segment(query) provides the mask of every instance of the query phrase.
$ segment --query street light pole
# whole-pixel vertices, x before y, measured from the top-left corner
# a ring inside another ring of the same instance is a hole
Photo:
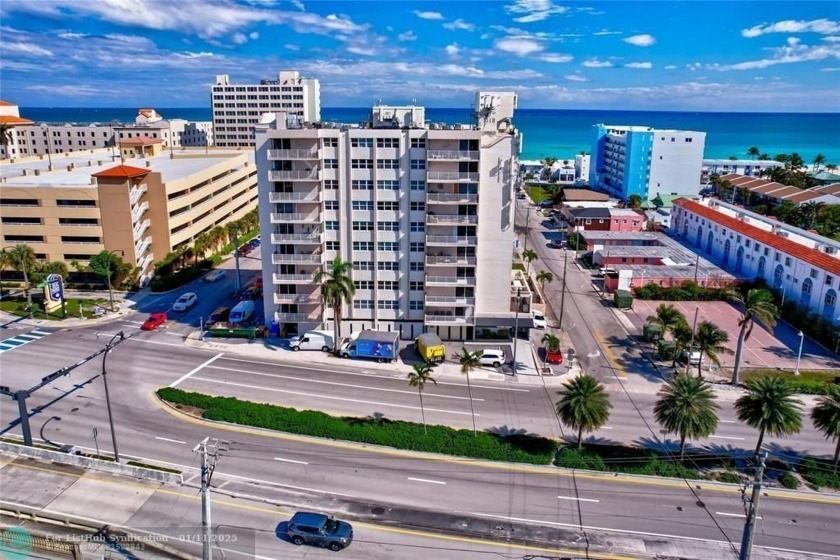
[[[800,365],[804,341],[804,333],[800,330],[798,334],[800,338],[800,342],[795,370],[794,371],[794,375],[799,375],[800,373],[799,369]]]
[[[516,295],[515,323],[514,329],[513,344],[513,361],[512,368],[514,377],[516,375],[517,361],[517,344],[519,321],[520,297],[521,292],[521,288],[517,288]]]
[[[563,278],[561,290],[561,302],[559,322],[559,331],[560,329],[562,332],[563,326],[564,311],[566,288],[567,268],[567,258],[568,254],[564,251],[564,257]]]
[[[124,333],[121,331],[114,335],[106,345],[106,349],[103,354],[102,367],[102,375],[106,399],[106,404],[111,435],[114,452],[114,456],[115,462],[119,464],[120,460],[118,452],[117,442],[113,420],[107,380],[106,359],[116,339],[122,341],[125,337]]]

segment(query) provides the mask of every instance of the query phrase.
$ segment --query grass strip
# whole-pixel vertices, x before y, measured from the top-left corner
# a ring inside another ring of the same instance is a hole
[[[274,405],[244,401],[231,397],[214,397],[173,388],[163,388],[156,391],[159,398],[174,405],[199,409],[205,419],[311,436],[386,446],[398,449],[443,454],[487,460],[547,465],[553,460],[557,449],[557,442],[547,438],[521,434],[502,436],[483,431],[459,430],[444,426],[430,425],[426,434],[422,424],[378,418],[343,417],[333,416],[318,411],[300,410]]]
[[[747,370],[744,375],[744,381],[752,379],[767,377],[783,377],[796,393],[803,394],[827,394],[828,388],[835,383],[835,379],[840,378],[840,371],[836,370],[801,370],[799,376],[794,376],[792,372],[788,370],[774,369]]]

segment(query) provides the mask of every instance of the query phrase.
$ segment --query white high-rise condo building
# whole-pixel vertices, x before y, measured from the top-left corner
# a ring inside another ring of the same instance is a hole
[[[254,127],[260,120],[264,113],[284,112],[288,115],[294,115],[304,123],[320,122],[320,87],[318,79],[302,78],[297,71],[282,71],[276,80],[261,80],[259,84],[231,85],[229,75],[216,75],[216,84],[212,86],[211,97],[215,143],[219,147],[254,146]]]
[[[333,309],[323,307],[320,288],[312,277],[338,257],[350,262],[356,290],[353,300],[341,310],[342,336],[365,328],[400,331],[406,339],[434,329],[443,339],[473,339],[478,330],[514,326],[515,312],[512,295],[511,265],[514,236],[512,194],[517,173],[520,136],[511,122],[518,98],[512,92],[478,92],[474,123],[447,125],[425,122],[425,109],[418,106],[374,106],[367,122],[360,124],[314,126],[280,114],[275,122],[257,126],[256,137],[263,267],[265,317],[280,323],[281,328],[332,328]],[[522,328],[531,324],[528,312],[519,319]]]

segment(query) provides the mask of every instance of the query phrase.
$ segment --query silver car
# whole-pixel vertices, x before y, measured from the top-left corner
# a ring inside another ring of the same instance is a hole
[[[319,513],[297,512],[289,522],[287,533],[290,540],[296,545],[308,544],[328,548],[333,551],[338,551],[350,545],[353,538],[353,530],[350,524]]]

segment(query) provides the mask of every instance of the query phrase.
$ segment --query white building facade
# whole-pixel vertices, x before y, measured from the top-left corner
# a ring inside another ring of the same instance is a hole
[[[772,219],[714,199],[694,201],[679,198],[672,209],[672,235],[685,240],[722,267],[742,279],[764,279],[767,285],[781,293],[786,301],[796,302],[804,311],[835,324],[840,323],[840,307],[837,300],[840,293],[840,243],[830,239],[784,224]]]
[[[295,115],[305,123],[320,122],[320,85],[318,79],[302,78],[297,71],[284,71],[279,73],[277,80],[263,80],[258,84],[231,84],[229,75],[216,75],[216,83],[211,90],[211,99],[215,142],[219,147],[254,146],[254,126],[259,123],[262,114],[284,112],[288,115]]]
[[[445,339],[474,339],[476,329],[511,326],[515,315],[511,305],[511,264],[514,235],[512,193],[518,168],[519,135],[511,123],[517,99],[514,93],[478,93],[477,102],[478,125],[425,125],[423,107],[375,106],[366,127],[344,125],[319,129],[284,117],[256,129],[259,180],[265,317],[298,329],[332,328],[332,310],[322,305],[320,287],[313,282],[313,275],[338,257],[353,264],[352,276],[357,290],[351,304],[342,309],[342,336],[365,328],[398,331],[408,340],[432,329]]]
[[[588,183],[590,174],[590,162],[591,158],[589,154],[576,154],[574,161],[574,165],[576,180],[581,182]]]
[[[775,167],[783,167],[783,163],[770,160],[741,160],[719,159],[703,159],[701,170],[701,184],[709,184],[711,175],[714,174],[721,176],[729,174],[737,174],[750,177],[758,177],[762,172]]]

